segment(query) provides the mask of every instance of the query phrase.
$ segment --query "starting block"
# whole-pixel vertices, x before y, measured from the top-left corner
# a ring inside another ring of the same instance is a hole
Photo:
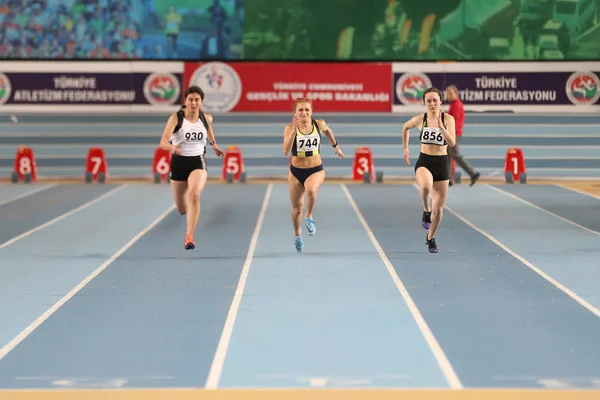
[[[154,183],[158,184],[163,181],[169,183],[170,179],[169,175],[170,171],[171,152],[158,147],[155,151],[152,166],[152,174]]]
[[[12,183],[17,183],[20,181],[27,183],[35,182],[37,179],[37,166],[33,150],[30,147],[22,146],[17,149],[16,153],[14,166],[11,178]]]
[[[246,174],[243,159],[242,152],[240,148],[236,146],[229,146],[225,152],[223,161],[222,174],[222,181],[229,183],[233,183],[234,181],[238,181],[242,183],[246,183]]]
[[[366,147],[356,149],[352,167],[352,180],[357,181],[361,181],[364,183],[370,183],[376,179],[379,184],[383,181],[383,172],[375,174],[374,164],[371,149]]]
[[[518,180],[522,184],[527,183],[526,167],[523,153],[520,148],[510,148],[507,150],[504,169],[505,175],[505,183],[514,183]]]
[[[108,168],[104,151],[102,148],[94,147],[89,149],[86,162],[85,175],[85,183],[91,183],[96,180],[99,183],[105,183],[108,177]]]
[[[235,175],[232,173],[227,173],[226,176],[226,183],[233,183],[235,180]],[[242,183],[246,183],[246,172],[244,171],[239,174],[239,182]]]

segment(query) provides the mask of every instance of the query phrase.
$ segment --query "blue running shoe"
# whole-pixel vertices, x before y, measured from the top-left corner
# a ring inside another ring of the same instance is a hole
[[[429,229],[431,225],[431,212],[425,212],[424,210],[422,218],[422,225],[424,229]]]
[[[294,237],[295,245],[296,249],[298,252],[302,252],[303,248],[303,243],[302,236],[298,236],[300,237]]]
[[[314,235],[316,232],[316,224],[313,218],[312,217],[310,218],[305,218],[305,225],[309,233],[309,235]]]
[[[428,249],[430,253],[438,253],[438,248],[436,243],[435,238],[429,239],[428,240],[428,235],[426,235],[426,244],[428,245]]]

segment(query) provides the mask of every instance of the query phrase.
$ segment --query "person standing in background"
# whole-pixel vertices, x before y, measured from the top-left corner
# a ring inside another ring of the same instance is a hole
[[[167,58],[177,59],[178,49],[178,37],[180,32],[182,20],[182,16],[176,10],[174,6],[170,6],[167,14],[165,17],[165,33],[167,41]]]
[[[464,106],[458,95],[458,90],[456,86],[452,85],[446,88],[446,97],[449,104],[449,108],[448,113],[454,117],[456,125],[456,145],[452,147],[448,146],[448,168],[450,175],[450,185],[454,184],[454,177],[452,173],[452,159],[470,176],[471,180],[470,186],[473,186],[480,177],[480,173],[476,172],[470,164],[465,160],[460,152],[459,143],[462,137],[462,130],[464,122]]]
[[[220,0],[214,0],[210,7],[206,10],[211,14],[211,22],[216,30],[218,36],[222,36],[224,26],[228,18],[225,8],[221,5]]]

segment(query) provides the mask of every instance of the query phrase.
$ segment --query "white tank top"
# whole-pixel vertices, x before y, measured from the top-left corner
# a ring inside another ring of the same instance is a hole
[[[205,150],[207,142],[207,130],[200,117],[196,123],[192,123],[188,120],[184,118],[180,129],[171,136],[171,143],[177,147],[178,144],[183,156],[196,156],[205,154]]]

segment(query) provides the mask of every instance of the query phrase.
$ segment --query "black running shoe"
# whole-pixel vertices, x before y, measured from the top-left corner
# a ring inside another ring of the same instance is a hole
[[[424,229],[429,229],[431,225],[431,212],[425,212],[424,210],[422,218],[422,225]]]
[[[428,235],[426,235],[426,244],[428,245],[428,249],[430,253],[436,253],[438,252],[438,248],[435,239],[436,238],[428,239]]]

